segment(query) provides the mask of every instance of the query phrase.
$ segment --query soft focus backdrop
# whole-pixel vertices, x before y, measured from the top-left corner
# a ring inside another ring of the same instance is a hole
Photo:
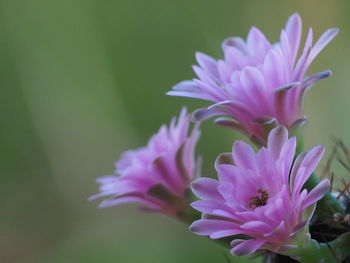
[[[338,136],[350,145],[349,73],[350,43],[349,1],[335,1],[301,0],[295,1],[164,0],[1,0],[0,5],[0,114],[1,118],[0,141],[0,263],[110,263],[114,262],[193,263],[226,263],[225,250],[205,238],[198,237],[188,232],[186,227],[168,218],[138,211],[134,205],[102,210],[97,209],[97,202],[88,203],[85,198],[97,192],[96,177],[112,173],[115,161],[122,151],[144,145],[162,123],[168,123],[172,115],[177,115],[182,105],[187,105],[190,110],[209,104],[192,99],[169,97],[164,95],[176,82],[194,77],[190,65],[194,63],[194,52],[200,50],[217,58],[221,56],[220,45],[224,38],[234,35],[245,37],[250,27],[256,24],[272,42],[278,40],[279,32],[290,14],[296,11],[302,15],[305,30],[312,25],[317,36],[330,27],[340,27],[340,35],[322,52],[310,69],[313,73],[330,68],[334,74],[332,78],[319,82],[308,95],[306,101],[306,113],[310,119],[307,131],[307,146],[319,143],[331,145],[330,136]],[[198,149],[204,160],[204,176],[214,176],[212,164],[218,153],[230,150],[233,140],[240,137],[237,133],[217,127],[208,122],[203,125],[203,134]],[[247,262],[246,259],[235,259],[231,262]]]

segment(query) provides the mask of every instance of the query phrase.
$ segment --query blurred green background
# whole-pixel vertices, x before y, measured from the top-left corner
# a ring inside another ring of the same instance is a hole
[[[1,90],[0,169],[0,263],[74,263],[78,262],[97,263],[124,262],[183,263],[225,263],[224,250],[207,239],[191,235],[185,226],[165,217],[138,211],[134,205],[102,210],[96,208],[98,202],[86,203],[87,197],[97,192],[96,177],[113,173],[114,163],[122,151],[145,145],[150,135],[179,112],[182,105],[187,105],[190,110],[209,104],[189,99],[164,96],[174,83],[194,77],[190,65],[194,63],[194,52],[198,50],[221,58],[220,44],[223,39],[232,35],[245,36],[251,26],[255,25],[262,29],[270,40],[277,42],[280,30],[291,13],[298,11],[302,16],[305,30],[312,25],[317,37],[326,29],[337,26],[341,29],[340,34],[317,59],[312,67],[311,72],[332,68],[334,76],[320,82],[307,96],[306,113],[310,118],[306,141],[308,146],[319,143],[330,145],[330,135],[336,135],[350,145],[349,104],[350,91],[348,87],[350,43],[349,1],[334,1],[300,0],[296,1],[154,0],[0,0],[0,84]],[[230,150],[233,140],[240,137],[237,133],[219,128],[208,122],[203,125],[203,134],[198,149],[204,159],[204,175],[213,176],[212,163],[218,153]],[[247,262],[246,259],[235,259],[231,262]]]

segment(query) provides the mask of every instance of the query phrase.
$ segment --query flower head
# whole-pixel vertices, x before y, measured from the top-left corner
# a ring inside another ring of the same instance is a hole
[[[196,166],[194,158],[194,152],[196,143],[199,136],[198,124],[194,128],[189,136],[190,117],[185,108],[181,112],[177,121],[173,118],[169,127],[163,125],[158,132],[150,140],[147,146],[138,149],[124,152],[120,160],[116,162],[116,169],[115,173],[119,175],[107,176],[97,179],[100,184],[100,193],[90,198],[92,200],[101,197],[109,196],[110,198],[101,202],[100,207],[109,207],[125,203],[136,202],[151,210],[163,212],[180,218],[184,204],[185,192],[195,175]]]
[[[225,40],[222,45],[224,59],[216,60],[202,53],[195,53],[199,66],[192,66],[197,77],[191,81],[184,81],[174,86],[172,91],[168,92],[167,95],[189,97],[207,100],[216,103],[205,109],[199,109],[194,114],[194,119],[201,120],[220,115],[229,116],[230,118],[218,118],[214,121],[222,126],[238,129],[256,141],[265,142],[269,131],[273,126],[282,125],[290,129],[304,120],[303,111],[303,98],[306,90],[318,80],[330,76],[331,71],[325,71],[308,77],[304,77],[307,70],[312,62],[322,50],[338,33],[338,29],[328,29],[313,45],[313,32],[310,28],[300,56],[297,60],[302,31],[302,23],[299,14],[292,14],[280,35],[280,42],[271,44],[260,30],[255,27],[251,28],[246,41],[238,37],[233,37]]]
[[[207,178],[200,178],[192,183],[192,190],[201,200],[192,203],[193,207],[202,213],[202,219],[196,221],[191,225],[190,230],[199,235],[209,236],[213,239],[228,237],[234,239],[231,243],[232,248],[231,252],[236,255],[252,254],[259,249],[266,249],[277,252],[299,244],[301,235],[305,237],[308,223],[314,211],[317,202],[329,189],[329,180],[325,179],[309,192],[303,186],[315,168],[322,157],[324,150],[324,146],[315,146],[308,152],[301,153],[293,163],[296,145],[296,137],[288,138],[287,128],[280,126],[273,129],[269,134],[267,148],[263,147],[256,154],[248,144],[241,141],[235,142],[232,153],[220,155],[216,162],[216,169],[219,180]],[[240,240],[235,236],[240,234]]]

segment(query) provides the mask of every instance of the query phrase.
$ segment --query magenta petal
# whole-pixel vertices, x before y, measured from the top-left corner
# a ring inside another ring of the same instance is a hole
[[[123,204],[130,203],[137,203],[145,205],[153,209],[159,208],[155,203],[144,198],[140,196],[134,196],[130,195],[130,196],[121,197],[108,199],[101,202],[99,206],[99,208],[105,208]]]
[[[183,91],[177,90],[167,91],[166,95],[173,96],[178,96],[185,97],[196,98],[210,101],[211,99],[211,97],[205,94],[191,91]]]
[[[246,45],[245,41],[241,38],[237,37],[226,38],[222,43],[222,50],[225,52],[228,47],[235,47],[239,49],[244,53],[246,52]]]
[[[242,230],[238,229],[236,230],[224,230],[212,233],[210,236],[211,239],[217,239],[221,238],[235,235],[242,234]]]
[[[249,169],[255,170],[256,168],[255,152],[254,151],[250,145],[242,141],[237,141],[234,143],[233,150],[233,154],[234,162],[239,166]]]
[[[214,211],[218,209],[225,210],[229,210],[229,206],[228,208],[223,201],[219,199],[218,201],[216,200],[199,200],[192,203],[191,206],[202,213],[213,214],[213,210]]]
[[[247,43],[248,47],[250,52],[255,55],[261,55],[260,52],[263,52],[269,49],[271,46],[269,42],[264,35],[258,28],[254,27],[253,26],[250,30],[249,34],[248,32]],[[258,49],[261,47],[263,49]]]
[[[267,232],[271,231],[271,227],[265,223],[261,221],[250,221],[245,223],[240,226],[243,229],[252,231],[263,232]]]
[[[219,186],[218,181],[210,178],[199,178],[191,184],[191,188],[193,193],[197,196],[202,199],[211,199],[223,201],[223,199],[219,192],[218,193],[217,187]]]
[[[254,239],[250,240],[244,241],[237,245],[232,249],[231,248],[231,253],[236,256],[239,256],[248,255],[256,252],[256,250],[260,249],[263,244],[267,242],[264,240],[259,240]]]
[[[310,28],[308,33],[307,38],[305,42],[304,49],[301,55],[298,60],[293,73],[292,77],[292,81],[300,81],[304,76],[306,69],[307,71],[308,66],[307,62],[311,51],[313,38],[313,32],[312,28]]]
[[[294,62],[298,51],[301,37],[302,27],[302,22],[300,17],[299,14],[295,13],[288,19],[288,21],[285,27],[289,42],[290,42],[290,46],[292,53],[292,62]]]
[[[223,118],[224,117],[219,117],[214,120],[214,123],[220,126],[229,128],[237,130],[243,132],[241,133],[245,133],[244,128],[239,122],[233,119]]]
[[[296,148],[297,141],[296,137],[293,137],[287,141],[282,148],[280,155],[283,160],[283,167],[284,165],[282,172],[288,176],[289,176],[289,172],[291,168],[295,152]]]
[[[299,154],[294,162],[291,172],[290,179],[290,190],[292,193],[292,189],[294,188],[294,183],[296,180],[297,175],[302,163],[304,159],[307,154],[307,152],[301,152],[303,153]]]
[[[218,77],[219,75],[217,69],[217,62],[211,57],[205,54],[200,52],[196,52],[196,59],[201,67],[208,73],[212,74],[213,77]]]
[[[196,92],[199,90],[195,83],[193,81],[185,80],[173,86],[173,90],[181,91]]]
[[[339,29],[337,28],[333,28],[324,32],[315,44],[311,51],[308,63],[309,63],[321,52],[323,48],[329,44],[329,42],[333,40],[339,32]]]
[[[275,228],[270,232],[265,233],[264,236],[265,237],[267,237],[275,235],[279,233],[280,232],[286,231],[285,230],[285,223],[284,221],[280,221],[282,222]]]
[[[279,158],[282,148],[284,144],[288,139],[288,130],[284,127],[283,126],[279,126],[279,127],[274,128],[270,133],[268,137],[268,148],[269,150],[272,154],[275,159]]]
[[[319,200],[325,195],[328,190],[329,192],[330,184],[330,183],[328,179],[323,179],[320,183],[315,186],[306,197],[303,203],[302,208],[303,209],[307,208],[310,205],[317,202]]]
[[[237,229],[237,225],[231,222],[222,220],[201,219],[201,220],[194,221],[191,225],[189,229],[192,232],[196,234],[206,236],[219,231],[228,230],[232,230]]]
[[[216,116],[221,115],[226,113],[223,110],[212,108],[211,109],[207,108],[200,108],[193,112],[192,117],[192,121],[197,122],[199,122],[210,118]]]
[[[295,178],[292,178],[295,180],[291,182],[294,191],[294,195],[300,192],[301,187],[302,187],[316,167],[323,156],[325,150],[324,146],[320,145],[314,147],[306,154],[301,163]]]
[[[302,87],[307,87],[313,84],[319,80],[330,77],[332,75],[332,71],[328,70],[325,71],[321,72],[320,72],[310,76],[306,78],[302,81]]]

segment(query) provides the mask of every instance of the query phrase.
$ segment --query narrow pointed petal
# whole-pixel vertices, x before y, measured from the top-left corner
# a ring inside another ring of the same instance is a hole
[[[324,32],[315,44],[311,51],[308,63],[311,63],[318,54],[336,37],[339,32],[339,29],[337,28],[333,28]]]
[[[220,231],[227,230],[232,230],[237,229],[237,227],[234,223],[222,220],[212,220],[203,219],[195,221],[191,224],[189,230],[192,232],[198,235],[204,235],[202,236],[210,235],[213,233]]]
[[[236,230],[223,230],[212,233],[209,237],[212,239],[218,239],[222,238],[236,235],[241,234],[242,234],[242,230],[238,229]]]
[[[311,174],[315,169],[319,162],[323,156],[325,149],[323,145],[320,145],[313,147],[305,156],[300,165],[299,171],[298,171],[294,182],[292,182],[293,186],[294,194],[296,194],[300,192],[301,188],[310,176]]]
[[[310,205],[317,202],[319,200],[329,191],[330,187],[330,183],[328,179],[323,179],[316,187],[311,190],[311,191],[306,197],[303,203],[302,209],[304,209],[308,207]]]
[[[262,221],[250,221],[246,223],[245,223],[240,226],[243,229],[252,231],[261,232],[267,232],[271,231],[271,227],[264,222]]]
[[[229,128],[240,131],[240,132],[245,133],[245,131],[243,125],[238,122],[237,121],[233,119],[229,119],[221,117],[222,118],[216,118],[214,121],[214,123],[220,126]]]
[[[274,158],[278,158],[280,155],[282,148],[284,144],[288,139],[288,131],[285,127],[281,126],[274,128],[270,133],[268,139],[268,148],[271,152],[272,153]]]
[[[255,170],[256,168],[255,152],[254,151],[251,147],[251,146],[246,143],[242,141],[237,141],[234,143],[233,150],[233,154],[234,162],[239,166],[249,169]]]
[[[237,37],[232,37],[224,40],[222,44],[222,50],[225,52],[228,46],[229,47],[235,47],[239,49],[243,52],[246,53],[247,49],[245,41],[241,38]]]
[[[196,59],[201,67],[208,73],[210,73],[212,76],[217,78],[219,75],[217,69],[217,62],[211,57],[205,54],[200,52],[196,52]]]
[[[218,181],[215,180],[210,178],[199,178],[191,184],[191,188],[194,194],[200,198],[203,199],[208,199],[219,200],[223,201],[223,199],[217,189],[218,185]]]
[[[250,240],[244,241],[234,247],[231,251],[232,254],[236,256],[240,256],[252,254],[256,252],[266,241],[264,240],[257,240],[254,239]]]
[[[288,20],[288,21],[285,28],[290,44],[292,55],[292,62],[294,65],[295,58],[299,49],[300,42],[301,38],[302,28],[302,22],[299,14],[298,13],[294,13]]]
[[[224,114],[226,112],[224,111],[219,109],[211,108],[212,109],[205,108],[202,108],[198,109],[192,113],[192,121],[195,122],[200,122],[213,117]]]

